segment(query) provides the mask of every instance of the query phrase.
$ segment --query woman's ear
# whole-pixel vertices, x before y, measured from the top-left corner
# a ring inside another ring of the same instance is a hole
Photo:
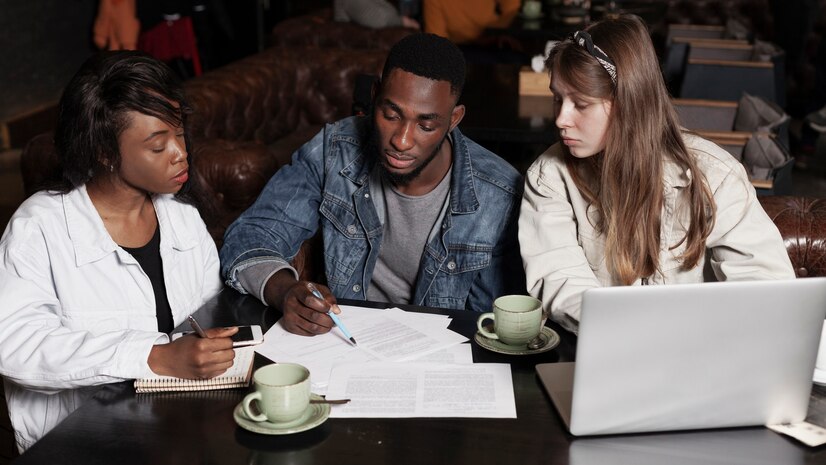
[[[97,161],[99,165],[103,166],[104,170],[113,173],[114,171],[114,165],[111,159],[107,157],[102,153],[97,154]]]

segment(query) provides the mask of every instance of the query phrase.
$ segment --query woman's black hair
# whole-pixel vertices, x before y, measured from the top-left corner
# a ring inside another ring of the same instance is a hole
[[[191,172],[193,163],[189,137],[186,131],[186,116],[191,110],[186,104],[182,83],[166,64],[142,52],[134,51],[113,51],[99,53],[89,58],[74,76],[64,90],[58,106],[58,116],[55,137],[55,144],[62,171],[62,180],[55,190],[67,192],[84,184],[102,171],[117,170],[121,162],[119,146],[119,137],[129,123],[126,113],[133,111],[155,117],[174,127],[183,127]],[[187,181],[177,194],[183,201],[194,202],[190,195],[191,181]]]

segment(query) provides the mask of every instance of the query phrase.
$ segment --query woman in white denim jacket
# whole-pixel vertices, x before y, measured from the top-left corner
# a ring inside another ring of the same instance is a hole
[[[4,380],[8,408],[20,452],[24,451],[93,394],[99,385],[157,374],[206,379],[226,371],[234,358],[230,337],[237,329],[209,329],[210,340],[187,336],[170,343],[166,333],[221,289],[217,251],[197,210],[189,202],[189,160],[183,125],[186,110],[182,87],[166,65],[140,52],[109,52],[90,58],[67,86],[59,104],[59,117],[55,139],[63,171],[63,182],[28,198],[15,213],[0,240],[0,370]]]
[[[760,206],[743,166],[720,147],[682,129],[667,94],[646,26],[638,17],[625,16],[597,23],[554,48],[547,59],[561,142],[551,147],[528,169],[519,222],[519,240],[529,292],[542,301],[546,312],[568,330],[577,331],[583,291],[600,286],[701,282],[712,280],[775,279],[794,278],[794,272],[778,230]]]

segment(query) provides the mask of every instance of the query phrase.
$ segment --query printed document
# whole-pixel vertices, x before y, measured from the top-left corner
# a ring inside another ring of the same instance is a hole
[[[333,406],[331,416],[339,418],[473,417],[478,418],[517,418],[510,364],[472,364],[454,365],[410,362],[406,363],[388,363],[340,364],[335,366],[332,371],[326,396],[331,399],[351,398],[348,404]]]

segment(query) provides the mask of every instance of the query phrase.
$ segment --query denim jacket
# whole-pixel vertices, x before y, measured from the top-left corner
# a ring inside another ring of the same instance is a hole
[[[364,300],[382,241],[383,226],[370,189],[371,174],[376,162],[371,143],[371,122],[369,117],[351,117],[329,125],[294,154],[290,165],[282,167],[270,180],[255,203],[228,228],[221,253],[222,271],[228,285],[242,292],[249,292],[240,285],[237,274],[248,267],[269,261],[285,264],[294,258],[303,242],[322,229],[327,285],[337,298]],[[439,233],[431,236],[424,249],[410,304],[488,312],[494,298],[507,293],[525,293],[525,284],[517,238],[518,208],[523,188],[521,176],[511,165],[465,137],[456,129],[452,132],[453,148],[453,166],[448,209],[442,220]]]

